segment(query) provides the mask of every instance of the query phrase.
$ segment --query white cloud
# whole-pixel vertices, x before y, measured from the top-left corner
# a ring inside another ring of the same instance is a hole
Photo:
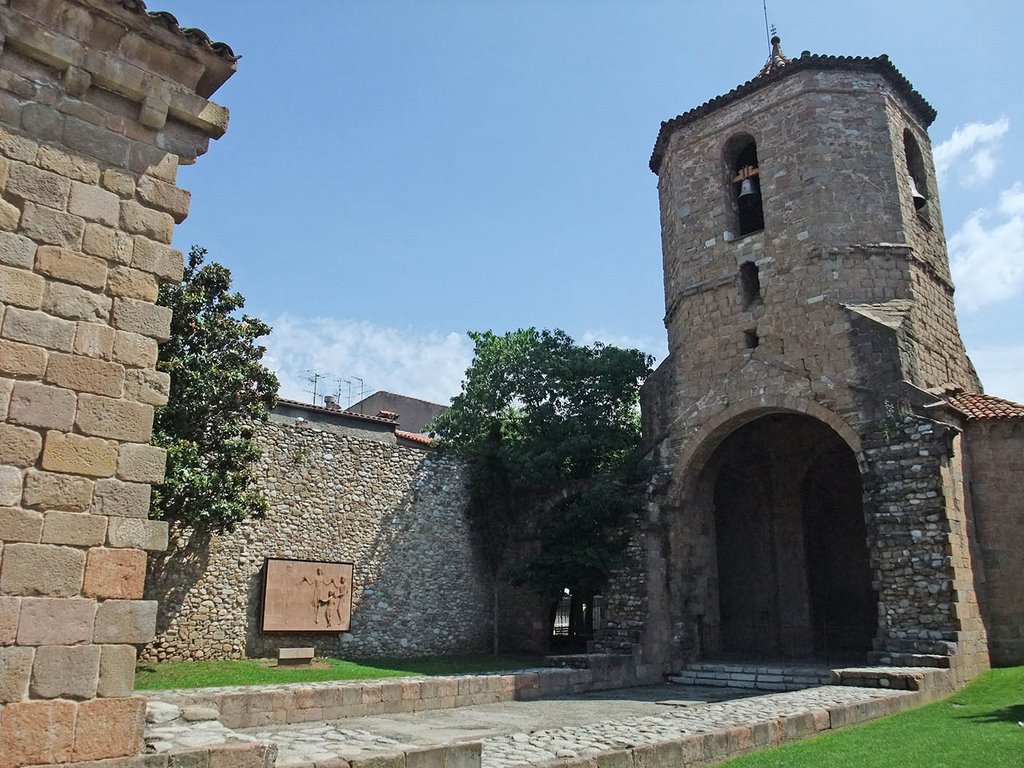
[[[981,209],[971,214],[966,221],[948,241],[952,273],[957,289],[957,308],[967,313],[974,312],[983,306],[1010,298],[1024,288],[1024,185],[1019,182],[1002,192],[995,209]]]
[[[950,138],[934,146],[933,151],[933,158],[936,170],[941,180],[946,180],[955,168],[961,182],[968,186],[974,186],[991,178],[997,167],[995,153],[1003,136],[1008,132],[1010,125],[1008,118],[1003,117],[993,123],[970,123],[955,129]],[[966,164],[958,162],[966,157]]]
[[[654,342],[648,338],[640,338],[619,334],[610,333],[598,330],[586,330],[576,339],[577,343],[589,346],[597,342],[626,349],[631,348],[636,348],[655,356],[656,363],[667,357],[666,341]]]
[[[970,351],[970,355],[978,371],[986,392],[992,395],[1024,404],[1024,345],[1007,345],[982,348]]]
[[[349,386],[336,380],[360,377],[366,384],[366,396],[379,389],[446,404],[460,391],[464,372],[472,360],[473,344],[465,334],[428,332],[380,326],[368,322],[331,318],[305,318],[285,313],[272,322],[273,332],[267,340],[266,364],[276,371],[281,381],[280,395],[285,398],[308,401],[312,396],[304,390],[312,388],[304,379],[310,369],[327,376],[318,384],[318,393],[335,394],[340,385],[342,406],[347,405]]]

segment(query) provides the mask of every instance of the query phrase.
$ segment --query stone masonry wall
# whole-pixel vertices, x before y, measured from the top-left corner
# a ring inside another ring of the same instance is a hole
[[[641,527],[641,515],[635,515],[625,521],[623,526],[629,533],[627,548],[628,564],[611,574],[608,588],[602,602],[601,622],[595,629],[593,651],[599,653],[625,654],[635,653],[642,648],[643,629],[649,610],[646,587],[647,559],[645,549],[647,538]]]
[[[907,379],[924,388],[953,384],[969,391],[980,391],[980,382],[970,362],[958,330],[953,297],[954,292],[938,196],[938,187],[929,137],[899,99],[889,98],[886,104],[891,145],[899,190],[900,215],[903,221],[903,239],[911,248],[909,270],[914,301],[910,306],[909,332],[912,339],[915,363],[907,374]],[[921,181],[928,202],[921,210],[916,209],[911,193],[904,139],[904,131],[911,135],[922,155],[924,177]]]
[[[659,138],[658,176],[669,356],[643,398],[648,445],[671,481],[656,491],[644,524],[653,532],[661,526],[665,555],[648,545],[646,647],[684,656],[702,653],[703,628],[718,610],[715,548],[702,473],[709,454],[733,430],[768,413],[801,413],[828,424],[853,450],[864,472],[864,509],[881,607],[876,650],[910,655],[957,654],[978,668],[985,664],[967,535],[959,454],[930,432],[896,437],[907,453],[882,457],[870,452],[892,450],[875,432],[891,394],[904,380],[923,388],[950,381],[971,389],[976,380],[958,335],[924,113],[907,103],[886,75],[835,62],[822,68],[804,67],[763,80],[763,86],[671,124],[671,136]],[[730,147],[755,140],[765,228],[740,237]],[[930,220],[918,215],[911,200],[903,131],[915,136],[927,167]],[[759,291],[752,292],[743,272],[756,270]]]
[[[227,111],[205,100],[233,71],[234,63],[125,4],[95,0],[0,0],[0,768],[94,760],[135,755],[141,746],[145,701],[133,695],[135,645],[152,639],[157,605],[142,599],[147,550],[161,550],[166,542],[166,524],[147,520],[150,485],[163,479],[165,453],[149,445],[154,407],[165,402],[169,379],[155,370],[158,342],[168,338],[170,311],[154,305],[160,282],[182,277],[183,254],[170,247],[174,223],[186,218],[189,193],[174,187],[178,162],[192,162],[226,128]]]
[[[949,656],[951,664],[969,678],[988,666],[985,634],[980,620],[963,494],[961,441],[955,430],[943,424],[917,417],[896,415],[865,439],[864,456],[869,469],[865,484],[872,566],[879,594],[879,632],[876,649],[882,663],[912,663],[928,656]]]
[[[271,508],[266,519],[242,522],[234,532],[214,536],[207,542],[176,534],[168,555],[155,557],[146,594],[160,601],[157,640],[142,653],[145,659],[197,659],[275,656],[279,647],[314,646],[318,654],[338,657],[413,656],[486,650],[490,639],[491,588],[476,554],[464,507],[466,500],[461,465],[430,450],[394,444],[394,436],[326,423],[276,416],[257,433],[264,453],[256,471]],[[354,562],[351,632],[344,633],[264,633],[259,632],[264,557]]]
[[[969,462],[971,508],[983,566],[982,594],[992,662],[997,665],[1024,665],[1024,585],[1020,582],[1024,569],[1024,421],[1017,419],[968,421],[965,438]]]

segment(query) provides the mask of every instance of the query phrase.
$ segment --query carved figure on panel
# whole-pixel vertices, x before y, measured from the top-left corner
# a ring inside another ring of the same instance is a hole
[[[340,632],[349,630],[351,610],[352,564],[267,558],[265,566],[262,619],[262,632],[286,631]]]
[[[318,567],[314,577],[303,576],[299,584],[309,583],[312,587],[312,597],[311,604],[313,611],[313,620],[315,625],[319,625],[320,612],[323,611],[326,627],[332,627],[332,615],[336,618],[338,625],[342,622],[341,600],[346,591],[344,575],[337,578],[327,578],[322,567]]]

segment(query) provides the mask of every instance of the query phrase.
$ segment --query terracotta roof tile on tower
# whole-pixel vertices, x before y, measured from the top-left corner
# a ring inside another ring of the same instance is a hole
[[[197,28],[181,27],[173,14],[163,11],[148,11],[144,0],[113,0],[118,4],[127,9],[136,13],[148,15],[150,19],[167,29],[184,37],[194,44],[207,48],[222,57],[232,62],[237,61],[240,57],[234,53],[230,46],[223,42],[215,42],[202,30]]]
[[[981,393],[969,392],[960,392],[944,396],[946,400],[954,407],[966,414],[968,420],[985,419],[1024,419],[1024,404],[1019,403]]]
[[[776,35],[771,38],[772,49],[767,61],[756,77],[760,77],[772,74],[792,61],[781,50],[781,39]]]

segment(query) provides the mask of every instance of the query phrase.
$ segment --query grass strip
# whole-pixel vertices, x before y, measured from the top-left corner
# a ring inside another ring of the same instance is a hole
[[[169,662],[140,665],[136,671],[135,690],[154,690],[219,686],[231,686],[370,679],[418,675],[448,675],[511,670],[542,666],[542,657],[517,655],[474,655],[412,659],[374,659],[355,661],[329,658],[317,659],[312,666],[277,666],[275,661],[263,659]]]
[[[721,764],[723,768],[959,768],[1022,768],[1024,762],[1024,694],[1024,666],[991,670],[948,699],[872,722],[821,735],[812,739],[763,751]]]

